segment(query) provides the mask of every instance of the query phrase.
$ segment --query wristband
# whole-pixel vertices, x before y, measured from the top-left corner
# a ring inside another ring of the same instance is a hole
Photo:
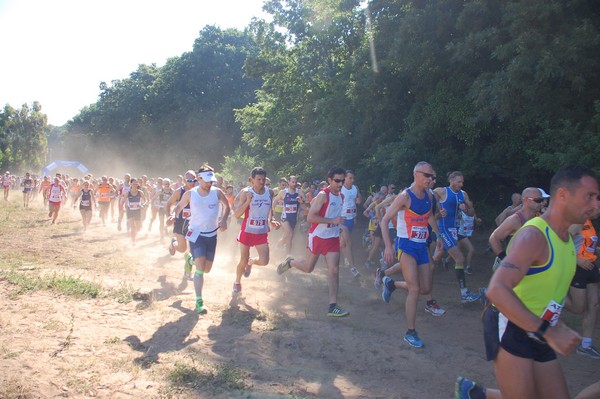
[[[501,260],[505,258],[506,256],[507,255],[505,250],[502,251],[497,255],[500,260],[501,258]]]
[[[546,332],[550,325],[550,323],[546,320],[542,319],[542,323],[538,329],[538,330],[532,333],[528,331],[527,335],[531,338],[537,341],[542,343],[546,343],[544,336]]]
[[[444,233],[440,233],[439,232],[438,237],[442,238],[446,238],[445,237]]]

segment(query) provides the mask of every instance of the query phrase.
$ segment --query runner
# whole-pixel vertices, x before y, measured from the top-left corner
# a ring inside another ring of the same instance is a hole
[[[213,182],[217,181],[214,174],[214,169],[208,165],[204,165],[198,171],[199,186],[184,193],[175,210],[176,214],[188,205],[191,213],[186,239],[190,242],[190,248],[196,268],[194,276],[194,285],[196,297],[196,312],[203,314],[207,312],[202,295],[202,291],[204,283],[204,274],[210,272],[214,261],[217,242],[217,230],[225,231],[227,227],[227,220],[230,210],[229,204],[222,190],[216,187],[212,187]],[[219,222],[219,212],[222,206],[224,207],[223,216]]]
[[[122,207],[127,211],[127,222],[129,227],[132,246],[136,246],[136,240],[137,234],[141,228],[141,217],[142,209],[147,202],[144,194],[140,189],[140,183],[137,179],[133,178],[130,181],[130,189],[125,196],[122,196]]]
[[[90,182],[86,180],[82,184],[82,188],[79,193],[75,198],[76,203],[79,199],[79,209],[82,217],[83,229],[84,234],[92,218],[93,210],[92,204],[96,205],[94,191],[90,187]]]
[[[290,176],[288,187],[282,190],[275,196],[274,201],[276,203],[283,200],[283,207],[281,217],[281,219],[283,234],[281,238],[278,242],[277,247],[285,247],[286,255],[290,255],[291,251],[294,232],[298,219],[298,215],[301,207],[303,207],[306,202],[303,193],[297,189],[297,176]]]
[[[400,263],[405,281],[395,281],[386,275],[383,279],[383,287],[382,298],[388,304],[392,293],[397,288],[402,288],[408,291],[405,307],[408,329],[404,336],[404,340],[413,347],[420,348],[424,346],[415,329],[416,315],[419,294],[428,295],[431,291],[431,281],[427,240],[429,234],[427,226],[430,225],[438,235],[438,228],[433,211],[434,196],[428,191],[434,174],[433,169],[429,163],[423,161],[416,164],[413,171],[414,183],[396,197],[383,217],[380,226],[388,226],[392,218],[397,216],[397,236],[396,240],[397,248],[401,250]],[[384,257],[386,264],[393,264],[397,256],[387,231],[382,231],[382,236],[385,246]],[[438,240],[438,247],[442,246],[442,241]]]
[[[542,202],[540,190],[531,186],[522,191],[522,208],[504,220],[492,233],[489,238],[489,242],[493,252],[497,255],[494,264],[493,269],[494,271],[506,255],[503,243],[508,243],[514,234],[528,221],[534,217],[540,211]]]
[[[443,238],[444,246],[443,250],[437,247],[434,256],[434,262],[438,263],[442,257],[445,249],[455,261],[455,272],[459,285],[462,303],[475,301],[479,299],[480,295],[472,293],[467,289],[464,267],[465,260],[464,256],[458,247],[458,238],[457,229],[458,225],[457,216],[460,209],[469,215],[474,215],[474,209],[467,193],[462,188],[464,181],[463,173],[456,171],[449,174],[449,187],[438,187],[434,191],[439,199],[439,204],[440,208],[439,213],[438,227],[440,232],[439,238]]]
[[[341,246],[341,250],[344,257],[344,262],[345,266],[350,268],[351,272],[354,276],[358,276],[359,274],[355,264],[352,249],[352,234],[355,222],[357,211],[357,205],[362,204],[362,197],[358,188],[354,183],[355,177],[353,170],[346,170],[345,182],[341,189],[344,199],[342,214],[345,222],[341,225],[344,241]]]
[[[487,291],[488,299],[494,304],[486,309],[483,316],[485,346],[488,360],[493,360],[496,377],[501,391],[488,389],[486,393],[471,381],[459,377],[455,390],[456,397],[488,397],[561,399],[569,397],[568,387],[555,352],[565,356],[574,352],[582,339],[578,334],[559,321],[560,316],[576,266],[576,256],[573,241],[567,229],[572,225],[584,223],[600,208],[598,183],[590,169],[575,164],[560,168],[552,179],[550,187],[551,199],[548,209],[544,214],[529,221],[514,236],[507,249],[507,254],[492,277]]]
[[[251,171],[250,186],[243,189],[238,195],[238,205],[234,214],[236,218],[244,216],[237,240],[240,244],[240,259],[236,271],[236,278],[233,287],[233,295],[236,296],[242,293],[241,276],[249,277],[253,265],[264,266],[269,263],[269,246],[268,239],[269,225],[278,230],[281,224],[273,219],[272,204],[273,192],[266,187],[267,172],[262,167],[256,167]],[[250,258],[250,247],[255,247],[258,253],[258,257]]]
[[[166,206],[169,200],[173,194],[173,190],[171,188],[171,182],[169,178],[164,178],[162,181],[162,186],[156,193],[158,208],[159,227],[161,240],[167,232],[167,228],[165,224],[165,215],[169,215],[166,211]]]
[[[126,210],[124,206],[129,192],[131,189],[130,181],[131,183],[131,175],[128,173],[124,175],[124,180],[120,187],[118,191],[119,205],[118,209],[119,209],[118,221],[117,230],[120,231],[122,230],[122,220],[125,214]]]
[[[23,187],[23,198],[24,208],[28,208],[34,184],[34,182],[29,172],[27,172],[24,178],[21,182],[21,187]]]
[[[42,194],[44,207],[48,205],[49,191],[52,184],[49,176],[44,176],[44,177],[40,185],[40,189],[39,190]]]
[[[469,275],[473,274],[473,269],[471,264],[475,249],[470,240],[474,230],[475,224],[481,224],[481,219],[477,218],[475,211],[473,209],[473,215],[469,215],[461,209],[459,213],[458,242],[458,246],[461,251],[467,251],[466,260],[465,273]]]
[[[495,218],[495,222],[497,226],[501,225],[504,220],[521,209],[522,201],[522,194],[516,193],[511,194],[511,204],[506,208]]]
[[[10,173],[9,171],[6,171],[2,178],[2,184],[4,195],[4,201],[8,201],[9,192],[12,184],[13,182],[13,178]]]
[[[328,270],[329,307],[327,315],[331,317],[341,317],[348,316],[349,312],[340,307],[337,303],[337,298],[339,283],[340,235],[341,230],[340,226],[345,221],[342,216],[343,198],[341,191],[345,176],[345,169],[333,166],[328,173],[328,186],[318,193],[312,202],[309,211],[308,220],[311,224],[309,232],[307,258],[295,260],[290,256],[277,266],[277,271],[280,275],[293,267],[306,273],[312,273],[320,256],[324,255]]]
[[[594,359],[600,359],[600,353],[592,344],[592,337],[595,327],[597,317],[598,305],[598,284],[600,281],[600,272],[596,263],[600,249],[597,245],[598,241],[598,237],[592,221],[600,216],[600,211],[596,211],[584,224],[574,224],[568,231],[573,235],[577,250],[577,266],[573,280],[569,289],[569,295],[567,302],[566,309],[579,314],[583,314],[582,327],[582,333],[583,339],[575,353],[590,357]]]
[[[185,174],[185,180],[182,186],[175,190],[165,205],[165,211],[168,216],[167,226],[173,225],[173,236],[169,248],[169,253],[174,256],[176,252],[184,253],[187,251],[188,245],[185,236],[189,219],[191,215],[189,205],[185,207],[178,213],[171,215],[171,207],[176,205],[186,191],[193,189],[197,181],[196,174],[193,170],[188,170]],[[184,278],[193,279],[191,272],[192,261],[191,254],[185,253],[188,256],[184,256]]]
[[[106,226],[106,221],[111,202],[111,193],[115,191],[113,185],[109,184],[107,176],[102,176],[101,181],[98,185],[96,192],[97,194],[97,202],[99,209],[99,216],[102,222],[103,226]]]
[[[66,195],[66,190],[61,181],[59,177],[54,177],[54,183],[50,186],[49,193],[49,197],[48,201],[49,205],[49,212],[48,217],[52,218],[51,224],[55,224],[63,199]]]

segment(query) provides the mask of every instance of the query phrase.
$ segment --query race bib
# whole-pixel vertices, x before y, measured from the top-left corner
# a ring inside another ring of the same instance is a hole
[[[82,200],[81,202],[81,206],[85,207],[89,207],[90,205],[90,201],[88,200]]]
[[[423,226],[413,226],[411,229],[409,240],[415,242],[421,243],[425,243],[428,237],[428,231],[427,227]]]
[[[182,218],[187,219],[191,216],[191,210],[188,208],[184,208],[182,211]]]
[[[452,237],[455,241],[458,240],[457,228],[449,228],[448,230]]]
[[[129,209],[132,210],[137,210],[141,209],[140,202],[130,202],[129,205]]]
[[[297,213],[297,208],[298,210],[297,204],[287,204],[284,209],[285,209],[285,213]]]
[[[103,192],[100,194],[100,198],[103,199],[109,199],[110,197],[109,193],[105,192]]]
[[[595,254],[596,249],[598,240],[598,238],[597,236],[593,236],[589,238],[591,239],[591,241],[590,245],[585,248],[585,251]]]
[[[550,326],[555,326],[558,322],[563,306],[552,300],[550,302],[542,314],[541,319],[548,321],[550,324]]]
[[[251,219],[250,218],[249,223],[251,226],[261,227],[266,226],[266,219]]]
[[[187,232],[185,236],[185,239],[191,242],[195,243],[198,237],[199,237],[200,231],[195,231],[188,227]]]

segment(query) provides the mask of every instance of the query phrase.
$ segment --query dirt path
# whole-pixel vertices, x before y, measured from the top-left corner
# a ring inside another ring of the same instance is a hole
[[[14,398],[97,397],[124,398],[170,397],[327,398],[451,398],[456,375],[466,375],[488,385],[496,386],[491,365],[483,359],[479,303],[460,305],[454,273],[438,269],[434,278],[434,295],[449,313],[436,319],[423,311],[424,301],[420,300],[416,326],[426,346],[420,350],[410,348],[401,340],[405,330],[404,293],[395,292],[389,305],[384,304],[372,285],[371,272],[361,267],[362,277],[354,281],[347,269],[341,270],[339,302],[351,312],[350,317],[339,319],[326,318],[327,292],[325,269],[321,264],[311,276],[294,270],[278,277],[274,265],[280,257],[273,254],[270,266],[254,269],[250,278],[243,280],[244,297],[232,302],[231,291],[237,255],[232,233],[221,239],[213,270],[206,277],[204,297],[210,312],[199,317],[193,310],[194,300],[193,286],[182,278],[182,254],[170,257],[156,230],[141,238],[133,249],[125,232],[117,232],[115,223],[102,228],[96,216],[88,232],[82,235],[79,214],[65,208],[56,226],[50,226],[43,209],[20,210],[16,197],[10,205],[0,204],[0,269],[15,271],[29,277],[66,274],[102,284],[102,294],[94,299],[83,299],[39,289],[17,295],[17,286],[0,276],[0,393],[0,397]],[[573,394],[600,378],[596,361],[576,355],[560,359]],[[480,254],[475,263],[476,273],[468,278],[470,288],[484,286],[490,276],[491,258]],[[359,244],[360,229],[355,234],[357,259],[365,259]],[[569,313],[564,319],[573,326],[579,326],[579,319]],[[476,237],[476,248],[484,248],[484,234]],[[597,329],[594,340],[600,340]]]

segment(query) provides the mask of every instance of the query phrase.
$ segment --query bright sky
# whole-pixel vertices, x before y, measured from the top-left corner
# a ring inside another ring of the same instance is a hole
[[[126,78],[141,64],[155,63],[161,67],[167,59],[191,50],[200,30],[207,25],[216,25],[222,28],[245,28],[253,16],[267,18],[261,9],[264,0],[0,0],[0,36],[2,40],[2,59],[0,63],[0,108],[7,104],[17,109],[24,103],[40,102],[50,124],[60,126],[77,114],[82,107],[97,102],[100,82]]]

